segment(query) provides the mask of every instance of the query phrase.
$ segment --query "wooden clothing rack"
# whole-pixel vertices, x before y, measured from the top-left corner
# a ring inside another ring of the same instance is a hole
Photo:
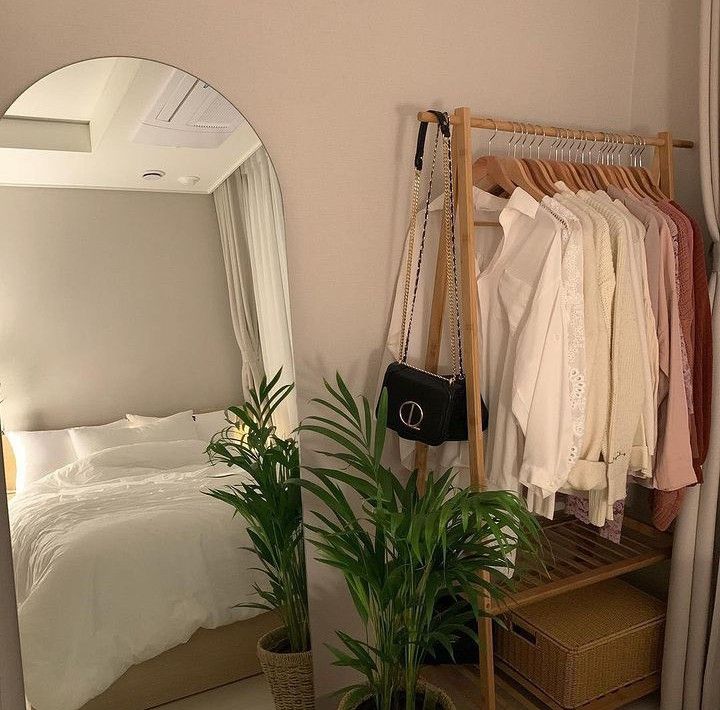
[[[538,708],[518,686],[518,682],[542,703],[540,707],[560,708],[539,691],[527,688],[527,683],[513,676],[513,670],[497,665],[504,673],[496,683],[493,643],[492,617],[509,608],[516,608],[649,566],[669,558],[672,538],[626,516],[622,544],[614,544],[600,537],[591,526],[585,526],[574,519],[562,518],[548,523],[544,528],[551,547],[548,575],[528,574],[521,582],[514,596],[500,607],[494,606],[487,597],[482,603],[487,615],[479,623],[480,654],[479,668],[472,666],[438,666],[428,668],[424,675],[453,694],[458,709]],[[478,309],[476,297],[475,228],[473,201],[473,172],[472,129],[484,129],[498,132],[532,132],[543,137],[566,137],[574,140],[611,141],[628,145],[653,146],[655,150],[651,174],[653,181],[668,198],[674,198],[674,175],[673,148],[693,148],[690,140],[674,140],[668,130],[649,137],[608,131],[591,131],[492,119],[473,116],[468,107],[460,107],[450,114],[455,190],[457,203],[463,343],[466,362],[467,404],[469,439],[469,461],[471,485],[481,490],[486,487],[482,426]],[[436,269],[424,369],[437,373],[447,289],[446,280],[445,249],[439,248]],[[654,691],[659,686],[659,677],[651,677],[584,706],[584,710],[598,710],[618,707]],[[417,445],[416,462],[422,487],[427,464],[427,446]],[[438,123],[435,114],[422,112],[417,115],[420,122]]]

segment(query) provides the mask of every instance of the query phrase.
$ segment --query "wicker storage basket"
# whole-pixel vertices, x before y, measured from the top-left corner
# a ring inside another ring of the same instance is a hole
[[[660,671],[665,613],[665,607],[662,602],[619,580],[613,579],[523,607],[508,614],[507,629],[498,629],[496,655],[564,708],[576,708],[617,689]]]
[[[271,690],[276,710],[314,710],[315,706],[313,679],[312,652],[291,653],[278,651],[287,640],[285,629],[281,627],[268,632],[260,638],[257,645],[257,652],[261,667]]]
[[[432,710],[456,710],[456,707],[446,693],[441,689],[420,679],[417,686],[419,696],[425,701],[426,694],[431,695],[434,699],[434,707],[428,703],[428,710],[432,707]],[[370,692],[366,694],[351,692],[342,697],[337,710],[357,710],[365,701],[369,700],[372,696]]]

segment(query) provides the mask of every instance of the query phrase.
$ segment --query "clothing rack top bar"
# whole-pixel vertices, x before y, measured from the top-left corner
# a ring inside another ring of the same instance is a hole
[[[472,128],[476,128],[506,132],[515,132],[535,134],[539,136],[569,138],[574,140],[617,141],[630,145],[635,145],[639,143],[650,146],[665,146],[665,140],[658,136],[647,137],[624,132],[604,131],[593,131],[544,125],[527,122],[500,120],[489,118],[472,116],[470,123]],[[693,148],[695,143],[691,140],[681,139],[674,139],[672,143],[675,148]],[[437,119],[434,114],[427,112],[418,112],[418,120],[424,122],[437,123]],[[450,114],[450,124],[457,124],[461,121],[456,115]]]

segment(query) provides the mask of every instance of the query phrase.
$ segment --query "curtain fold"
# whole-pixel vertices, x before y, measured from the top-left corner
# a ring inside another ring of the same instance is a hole
[[[248,374],[257,386],[265,372],[270,377],[282,368],[282,383],[292,383],[295,379],[290,314],[284,219],[279,182],[265,149],[261,147],[236,170],[214,193],[218,217],[223,235],[223,247],[234,328],[245,366],[245,351],[248,350]],[[274,423],[283,436],[289,434],[298,424],[296,395],[294,390],[276,411]]]
[[[244,222],[241,195],[237,185],[240,179],[236,171],[213,192],[218,221],[227,281],[232,322],[235,335],[242,356],[242,382],[244,398],[248,399],[250,388],[258,388],[263,376],[263,366],[250,256]]]
[[[717,283],[720,248],[720,105],[718,101],[720,72],[720,0],[702,0],[700,38],[700,162],[702,191],[705,214],[712,243],[712,271],[710,282],[713,336],[713,393],[711,433],[708,457],[704,467],[704,484],[688,491],[675,532],[672,562],[661,693],[661,710],[717,710],[720,706],[720,598],[717,560],[720,549],[717,533],[720,472],[720,293]]]

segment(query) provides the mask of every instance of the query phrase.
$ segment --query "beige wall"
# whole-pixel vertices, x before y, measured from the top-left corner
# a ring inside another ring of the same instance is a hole
[[[102,190],[0,187],[0,264],[0,331],[3,345],[0,349],[1,415],[4,429],[52,428],[109,421],[130,411],[159,415],[193,407],[199,411],[222,408],[241,395],[240,354],[233,334],[218,227],[212,196]]]
[[[666,126],[678,136],[698,141],[699,125],[698,91],[699,69],[699,0],[639,0],[641,22],[639,23],[634,72],[631,117],[632,126],[638,131],[653,131],[658,126]],[[704,221],[700,191],[698,151],[677,150],[676,158],[677,199],[693,211],[694,216]]]
[[[301,415],[321,378],[340,368],[356,390],[373,391],[399,254],[408,190],[416,111],[429,105],[449,108],[464,104],[485,115],[618,130],[642,124],[653,131],[669,127],[681,134],[691,122],[695,98],[677,95],[694,87],[677,85],[670,55],[674,22],[683,27],[684,56],[695,56],[692,17],[698,0],[581,0],[511,0],[450,0],[443,2],[261,2],[169,0],[109,2],[3,0],[7,7],[0,32],[0,107],[5,106],[31,81],[68,62],[99,55],[126,54],[167,61],[208,80],[242,110],[267,146],[283,189],[286,213],[292,315]],[[343,675],[331,669],[324,645],[351,618],[344,589],[337,576],[311,562],[312,627],[319,693],[325,693],[340,683]],[[646,21],[655,30],[658,45],[637,39]],[[685,104],[671,115],[654,109],[670,99]],[[654,108],[632,98],[645,90],[654,95]],[[635,81],[634,66],[642,64],[647,53],[649,64]],[[652,72],[652,56],[666,59]]]

